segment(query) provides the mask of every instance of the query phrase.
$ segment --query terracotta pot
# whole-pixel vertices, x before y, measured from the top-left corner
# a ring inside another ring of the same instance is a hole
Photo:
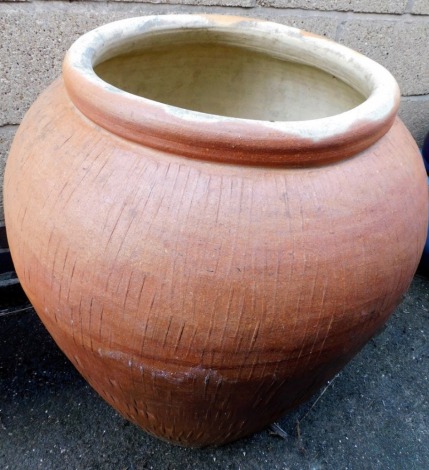
[[[7,229],[16,270],[28,296],[56,342],[91,385],[124,416],[158,437],[189,446],[222,444],[261,429],[312,394],[347,363],[384,323],[406,290],[414,274],[425,242],[428,210],[426,176],[417,147],[396,114],[400,95],[395,80],[384,68],[361,55],[324,38],[273,23],[233,17],[179,15],[130,19],[106,25],[81,37],[67,53],[61,77],[41,95],[26,116],[15,139],[5,174],[5,202]]]

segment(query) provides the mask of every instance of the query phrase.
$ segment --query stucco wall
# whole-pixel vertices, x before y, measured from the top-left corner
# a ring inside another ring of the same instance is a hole
[[[420,145],[429,126],[429,0],[162,0],[146,1],[136,0],[54,1],[50,0],[36,1],[0,1],[0,180],[2,185],[4,163],[14,134],[24,114],[36,97],[60,72],[61,62],[65,52],[74,40],[87,31],[108,22],[123,18],[149,14],[190,13],[205,12],[259,17],[294,26],[326,36],[355,49],[386,66],[397,79],[403,95],[400,112],[402,118]],[[0,225],[3,221],[2,195],[0,196]]]

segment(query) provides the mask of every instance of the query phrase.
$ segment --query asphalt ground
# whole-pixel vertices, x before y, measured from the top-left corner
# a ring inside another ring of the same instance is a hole
[[[178,447],[153,438],[121,417],[88,386],[54,343],[33,310],[0,316],[0,470],[71,469],[135,470],[142,469],[243,469],[398,469],[402,470],[429,469],[429,279],[417,274],[402,303],[389,320],[385,329],[368,343],[346,368],[308,402],[277,423],[285,433],[282,438],[269,429],[224,447],[195,450]]]

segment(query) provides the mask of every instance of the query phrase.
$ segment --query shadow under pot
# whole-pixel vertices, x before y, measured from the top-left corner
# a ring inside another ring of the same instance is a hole
[[[175,15],[128,19],[103,26],[80,37],[66,54],[62,75],[39,98],[26,115],[14,141],[6,168],[5,201],[7,228],[16,269],[26,293],[55,341],[97,392],[121,414],[155,436],[186,446],[219,445],[258,431],[307,398],[335,375],[383,325],[409,286],[420,259],[426,235],[428,196],[424,167],[415,142],[396,115],[400,96],[395,80],[381,65],[327,39],[274,23],[238,17]]]

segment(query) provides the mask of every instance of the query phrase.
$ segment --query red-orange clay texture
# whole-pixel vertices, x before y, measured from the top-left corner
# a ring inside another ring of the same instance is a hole
[[[403,297],[417,267],[425,239],[428,209],[426,179],[416,144],[398,118],[386,134],[357,155],[329,163],[298,167],[231,164],[177,155],[117,137],[85,117],[70,100],[60,78],[34,104],[19,129],[9,157],[5,179],[5,199],[7,232],[16,270],[27,295],[55,341],[94,389],[125,417],[156,436],[185,446],[221,445],[261,429],[310,396],[339,371],[382,326]]]

